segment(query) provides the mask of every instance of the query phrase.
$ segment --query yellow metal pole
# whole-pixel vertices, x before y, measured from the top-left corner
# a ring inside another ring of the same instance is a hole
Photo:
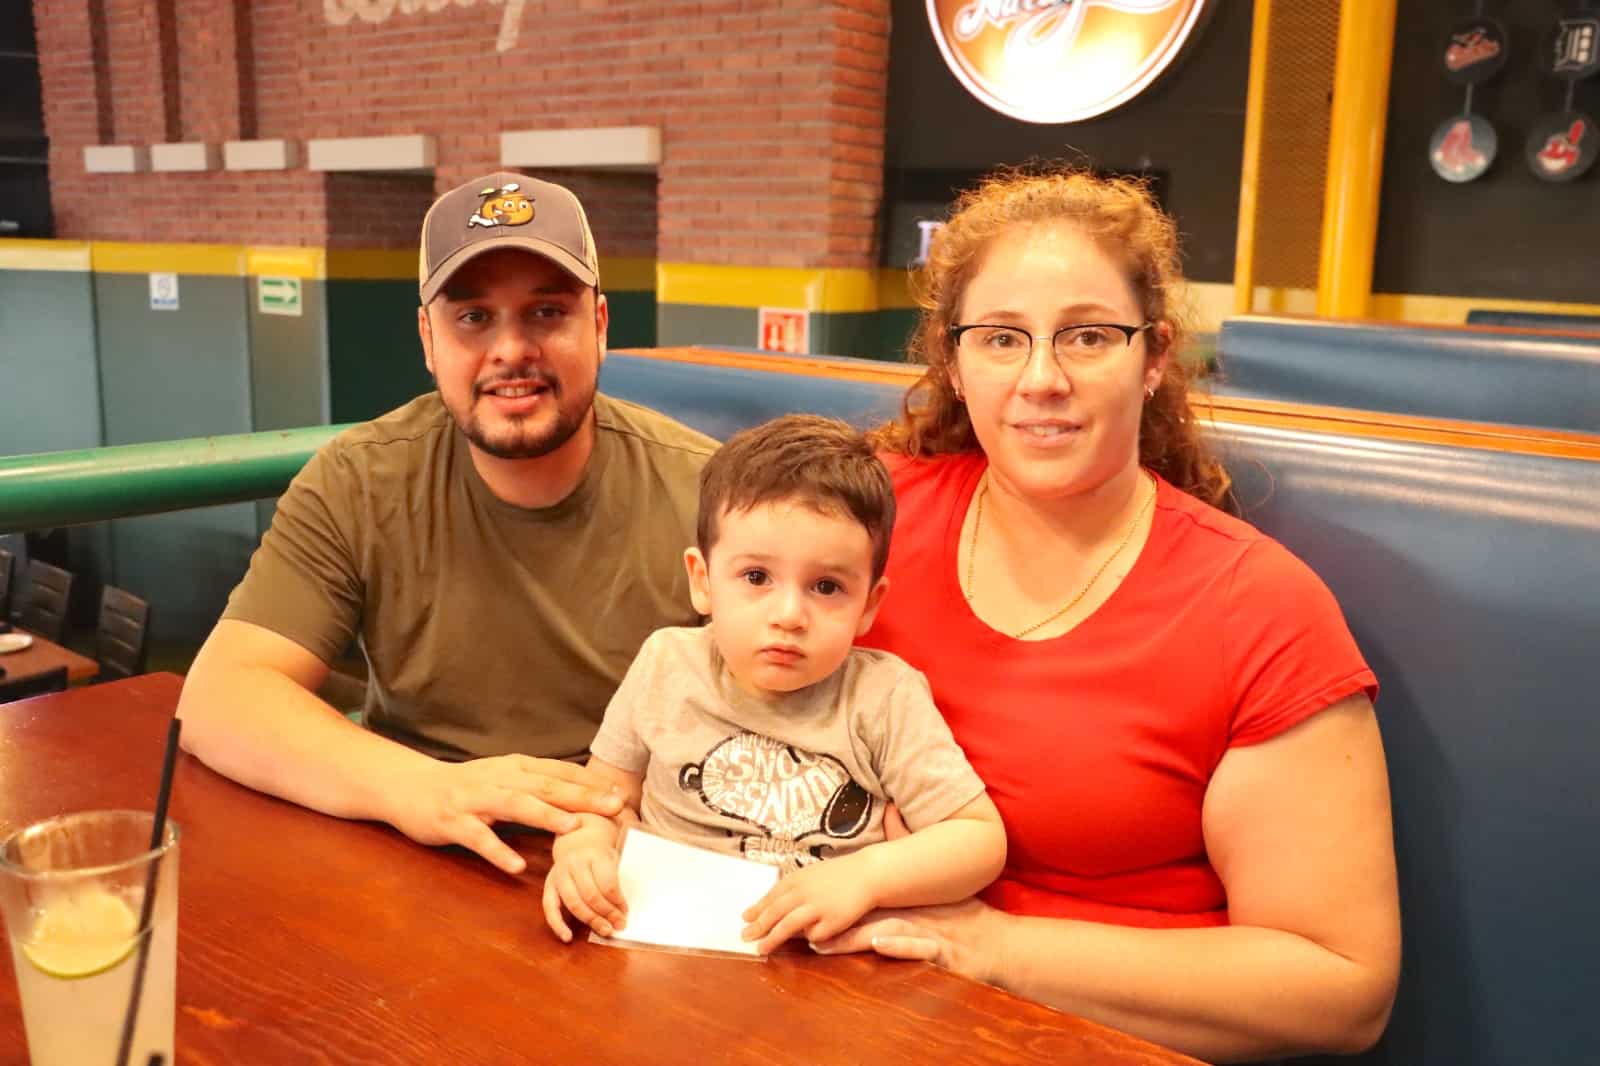
[[[1234,310],[1236,314],[1247,314],[1253,309],[1255,278],[1255,244],[1258,211],[1257,192],[1259,183],[1271,11],[1273,0],[1255,0],[1247,94],[1247,105],[1236,243],[1234,290]]]
[[[1342,2],[1336,62],[1316,313],[1325,317],[1354,318],[1365,316],[1370,302],[1374,252],[1376,241],[1385,130],[1397,0],[1346,0]]]

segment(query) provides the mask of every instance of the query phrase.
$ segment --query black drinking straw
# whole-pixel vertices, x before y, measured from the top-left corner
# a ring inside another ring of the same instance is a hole
[[[157,877],[162,856],[158,853],[151,861],[148,871],[138,927],[140,939],[131,993],[122,1028],[116,1066],[128,1066],[134,1027],[139,1007],[153,929],[146,932],[151,920],[157,885]],[[174,716],[169,725],[156,805],[150,850],[157,851],[164,843],[167,812],[182,721]]]

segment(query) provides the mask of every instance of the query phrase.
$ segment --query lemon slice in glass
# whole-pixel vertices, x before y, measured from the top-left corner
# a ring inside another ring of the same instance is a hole
[[[48,976],[63,979],[82,979],[104,972],[116,966],[130,955],[137,943],[137,917],[125,899],[96,888],[53,901],[36,917],[32,937],[20,945],[23,953],[33,965]]]

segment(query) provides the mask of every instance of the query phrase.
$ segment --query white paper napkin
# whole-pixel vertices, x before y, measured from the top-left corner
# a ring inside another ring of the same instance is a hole
[[[766,894],[779,878],[775,867],[679,843],[630,826],[624,838],[618,869],[619,883],[628,908],[626,925],[611,940],[683,949],[712,951],[757,956],[755,943],[741,940],[742,913]]]

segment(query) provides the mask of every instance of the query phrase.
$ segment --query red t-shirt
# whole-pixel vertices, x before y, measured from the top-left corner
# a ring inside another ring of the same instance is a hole
[[[1349,695],[1378,690],[1330,591],[1311,570],[1276,541],[1159,479],[1151,535],[1130,572],[1108,600],[1069,634],[1041,641],[1018,641],[989,628],[969,608],[958,584],[957,547],[963,518],[987,462],[980,453],[917,460],[885,456],[895,483],[898,512],[887,570],[892,585],[874,626],[860,643],[896,653],[928,675],[936,701],[1004,818],[1010,847],[1005,871],[983,898],[1006,911],[1142,926],[1226,925],[1226,894],[1205,853],[1201,814],[1207,784],[1228,747],[1262,742]]]

